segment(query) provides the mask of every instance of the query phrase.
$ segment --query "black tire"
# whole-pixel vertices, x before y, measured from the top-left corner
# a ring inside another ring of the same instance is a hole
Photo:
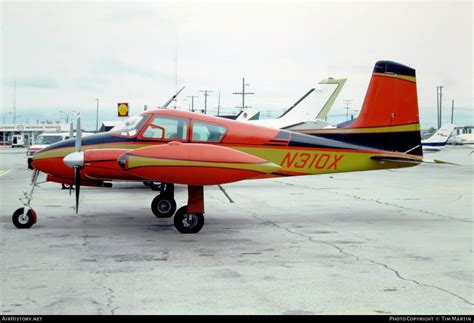
[[[176,203],[174,199],[166,195],[160,194],[153,199],[151,205],[151,209],[154,215],[159,218],[168,218],[173,216],[177,208]]]
[[[187,209],[187,204],[179,209],[176,213],[174,217],[174,224],[176,228],[180,233],[185,234],[189,234],[198,233],[202,228],[204,224],[204,217],[203,213],[196,213],[188,214]]]
[[[33,209],[29,209],[23,220],[22,217],[24,208],[19,208],[13,213],[12,217],[12,221],[15,227],[19,229],[26,229],[31,228],[36,221],[36,216]]]
[[[152,182],[147,181],[143,181],[143,183],[146,187],[150,187],[150,183]]]

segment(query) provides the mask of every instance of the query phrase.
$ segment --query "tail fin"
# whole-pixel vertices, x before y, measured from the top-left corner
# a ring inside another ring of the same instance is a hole
[[[379,134],[380,139],[377,143],[375,148],[386,150],[402,152],[418,155],[422,155],[421,140],[419,122],[419,115],[416,84],[416,74],[414,69],[398,63],[390,61],[378,61],[375,65],[369,86],[359,116],[355,121],[345,128],[349,129],[372,128],[363,131],[367,133]]]
[[[422,145],[428,147],[436,147],[441,148],[445,146],[451,134],[455,127],[453,124],[449,123],[445,124],[439,129],[430,137],[424,140],[422,140]]]

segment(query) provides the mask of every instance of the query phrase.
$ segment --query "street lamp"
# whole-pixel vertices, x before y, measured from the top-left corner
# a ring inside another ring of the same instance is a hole
[[[96,100],[97,107],[96,114],[96,132],[100,131],[99,130],[98,125],[99,107],[99,100],[98,98],[94,99]]]

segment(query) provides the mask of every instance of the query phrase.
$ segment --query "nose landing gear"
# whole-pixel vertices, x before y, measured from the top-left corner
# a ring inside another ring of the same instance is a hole
[[[28,194],[25,190],[24,192],[24,196],[20,199],[23,203],[24,207],[18,209],[13,213],[12,218],[13,225],[17,228],[21,229],[25,229],[30,228],[37,222],[36,212],[29,206],[33,196],[34,188],[36,187],[39,174],[39,171],[35,169],[33,172],[30,191]]]

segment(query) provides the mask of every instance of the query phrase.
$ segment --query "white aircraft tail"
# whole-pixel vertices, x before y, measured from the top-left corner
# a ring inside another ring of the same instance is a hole
[[[311,89],[280,116],[275,119],[262,119],[253,121],[254,124],[275,128],[284,129],[300,125],[306,122],[310,122],[318,120],[323,121],[326,117],[334,102],[339,94],[347,79],[338,79],[328,78],[318,83],[315,87]]]
[[[245,108],[247,109],[243,109],[237,116],[236,120],[239,121],[258,120],[260,115],[260,111],[258,109],[252,108]]]
[[[443,148],[446,144],[451,134],[455,127],[453,124],[444,124],[441,128],[437,130],[435,134],[434,134],[429,138],[422,140],[422,145],[424,149],[433,150],[439,150]]]

